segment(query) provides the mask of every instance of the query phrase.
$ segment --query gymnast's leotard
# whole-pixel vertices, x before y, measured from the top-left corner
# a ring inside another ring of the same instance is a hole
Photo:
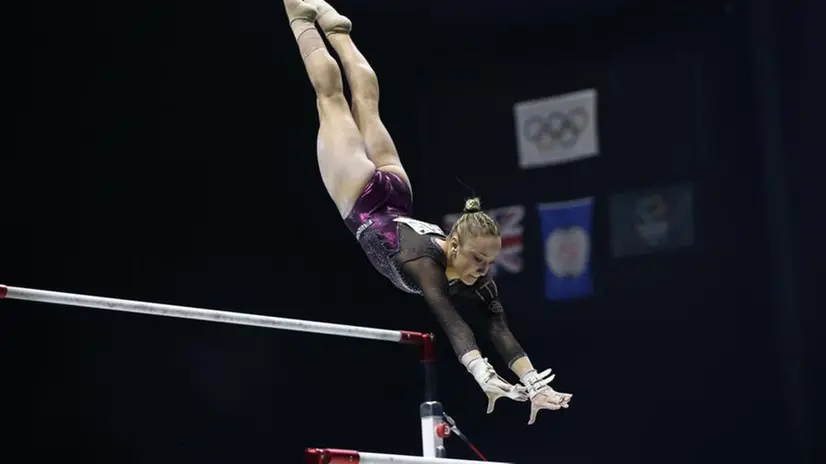
[[[446,275],[447,258],[436,240],[446,239],[446,235],[439,226],[412,219],[412,196],[407,182],[394,174],[377,170],[367,185],[345,221],[375,268],[401,290],[423,296],[437,318],[458,357],[478,348],[473,333],[456,308],[457,304],[468,303],[486,316],[488,330],[492,341],[503,358],[511,363],[525,354],[508,327],[495,282],[486,275],[470,286],[458,280],[448,282]]]

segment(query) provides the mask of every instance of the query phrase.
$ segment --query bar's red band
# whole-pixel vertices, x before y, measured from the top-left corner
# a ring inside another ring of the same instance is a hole
[[[360,460],[359,454],[357,451],[349,450],[308,448],[310,449],[305,450],[305,460],[306,464],[358,464]]]
[[[5,299],[8,293],[8,289],[6,286],[0,285],[0,299]]]
[[[431,333],[427,334],[423,333],[406,331],[401,331],[402,336],[401,341],[404,343],[416,344],[421,346],[422,350],[422,361],[431,361],[435,359],[435,352],[434,347],[435,335]]]
[[[401,331],[401,342],[411,344],[422,344],[423,340],[426,335],[422,333],[417,332],[405,331]]]

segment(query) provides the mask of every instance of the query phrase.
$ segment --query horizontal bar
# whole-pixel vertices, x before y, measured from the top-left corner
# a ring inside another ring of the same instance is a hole
[[[484,461],[475,461],[454,459],[442,458],[427,458],[415,456],[392,455],[386,454],[371,453],[359,452],[360,464],[386,464],[390,463],[397,464],[457,464],[480,463]],[[505,464],[507,463],[485,461],[489,464]]]
[[[11,299],[100,309],[215,322],[236,325],[254,326],[280,330],[312,333],[354,338],[369,339],[401,343],[424,344],[430,340],[430,335],[416,332],[389,330],[283,318],[198,308],[83,295],[0,285],[0,299]]]
[[[487,462],[489,464],[506,464],[508,463],[485,461],[476,461],[442,458],[428,458],[416,456],[395,455],[363,452],[351,450],[329,449],[318,449],[312,448],[306,450],[305,454],[306,460],[306,464],[424,464],[463,464]]]

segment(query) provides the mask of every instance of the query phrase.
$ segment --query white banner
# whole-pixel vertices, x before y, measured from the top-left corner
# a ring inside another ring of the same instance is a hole
[[[597,155],[599,149],[597,123],[597,93],[595,88],[533,101],[521,102],[514,105],[515,121],[518,154],[520,167],[524,169],[565,163]]]

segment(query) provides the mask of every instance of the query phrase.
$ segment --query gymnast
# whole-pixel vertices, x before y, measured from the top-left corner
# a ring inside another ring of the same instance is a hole
[[[549,369],[538,373],[508,327],[496,285],[487,273],[501,250],[500,232],[497,223],[481,210],[479,198],[467,199],[462,215],[447,235],[438,226],[412,219],[412,187],[393,142],[379,115],[379,88],[376,74],[355,45],[350,35],[352,23],[323,0],[283,0],[287,15],[310,81],[315,91],[320,125],[317,141],[317,157],[322,180],[346,225],[354,235],[375,268],[402,291],[422,296],[436,317],[459,359],[488,397],[488,414],[493,411],[496,400],[503,397],[532,403],[528,424],[534,424],[538,410],[567,408],[572,395],[554,391],[548,384],[554,377]],[[485,314],[490,338],[500,355],[520,380],[521,385],[512,385],[499,376],[477,346],[473,332],[453,305],[463,300],[472,302]],[[351,93],[351,106],[344,96],[341,72],[316,27],[316,23],[340,58]]]

